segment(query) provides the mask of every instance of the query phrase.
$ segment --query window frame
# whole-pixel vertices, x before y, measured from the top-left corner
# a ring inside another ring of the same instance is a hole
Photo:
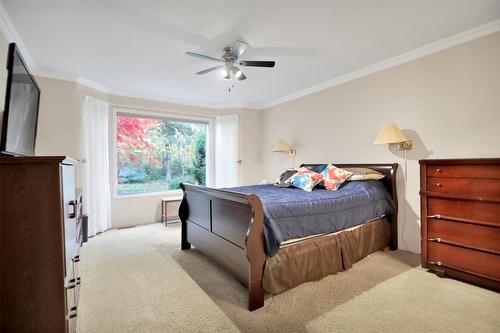
[[[110,154],[111,168],[110,166],[111,177],[110,177],[112,193],[114,199],[122,199],[138,197],[148,197],[152,196],[171,197],[175,197],[182,194],[182,189],[158,192],[154,192],[127,194],[118,195],[117,172],[118,151],[117,132],[117,116],[121,115],[164,120],[180,121],[207,124],[206,154],[206,186],[212,186],[214,178],[214,160],[215,156],[214,151],[215,121],[215,117],[210,115],[202,116],[185,113],[180,113],[168,111],[149,110],[138,108],[130,108],[122,106],[110,105],[112,119],[110,123],[111,127],[110,131]]]

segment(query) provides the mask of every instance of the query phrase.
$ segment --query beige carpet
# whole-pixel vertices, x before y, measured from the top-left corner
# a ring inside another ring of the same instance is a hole
[[[326,332],[339,331],[376,332],[380,331],[399,332],[403,331],[500,332],[500,294],[450,279],[441,279],[418,267],[419,256],[403,251],[378,252],[356,264],[350,270],[313,282],[304,284],[282,294],[267,297],[263,308],[253,312],[246,311],[247,290],[221,269],[195,250],[180,251],[180,225],[172,225],[165,229],[160,223],[128,229],[108,231],[91,239],[83,248],[82,287],[79,326],[79,332],[217,332],[226,331],[259,332]]]
[[[82,279],[78,320],[78,332],[90,332],[94,333],[107,332],[240,332],[237,328],[209,297],[184,271],[169,254],[160,254],[154,246],[169,240],[166,229],[158,224],[142,227],[119,230],[110,230],[91,239],[82,248],[80,272]],[[173,232],[178,235],[178,230]]]
[[[308,332],[356,331],[361,332],[428,332],[435,331],[448,332],[500,332],[500,299],[499,295],[487,290],[448,279],[441,279],[436,282],[437,277],[421,269],[412,269],[396,277],[384,282],[367,292],[325,314],[306,325]]]

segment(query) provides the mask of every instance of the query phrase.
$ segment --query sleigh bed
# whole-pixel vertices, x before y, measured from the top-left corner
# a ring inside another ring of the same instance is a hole
[[[248,288],[248,309],[252,311],[263,306],[265,291],[275,294],[292,288],[301,283],[320,279],[326,276],[349,268],[355,263],[368,255],[389,245],[392,250],[397,249],[397,209],[396,176],[397,164],[334,164],[341,168],[354,167],[369,168],[386,175],[382,180],[372,181],[372,187],[382,187],[392,205],[390,212],[367,220],[361,220],[365,215],[366,207],[353,202],[350,209],[352,214],[348,216],[338,215],[331,217],[332,223],[341,221],[339,229],[332,232],[316,232],[308,230],[309,236],[290,239],[293,229],[287,239],[278,232],[273,233],[269,207],[275,200],[251,192],[270,193],[271,198],[274,192],[281,190],[276,197],[277,204],[284,206],[283,220],[287,218],[287,201],[293,201],[285,196],[294,193],[289,189],[279,189],[275,190],[270,187],[246,187],[230,189],[217,189],[185,184],[180,184],[184,193],[179,213],[182,225],[181,248],[186,251],[193,245],[200,251],[224,267],[238,280]],[[319,196],[321,192],[315,190],[312,195],[304,192],[304,197],[308,196],[309,200],[301,205],[312,209],[329,207],[329,201],[321,196],[314,200],[314,195]],[[351,199],[347,193],[349,185],[336,191],[340,201],[347,202]],[[317,171],[326,164],[305,164],[301,166]],[[306,219],[299,229],[306,229],[313,223]],[[366,189],[362,188],[358,192],[365,196]],[[310,215],[314,222],[316,215]],[[338,209],[340,215],[343,209]],[[324,213],[318,211],[318,216]]]

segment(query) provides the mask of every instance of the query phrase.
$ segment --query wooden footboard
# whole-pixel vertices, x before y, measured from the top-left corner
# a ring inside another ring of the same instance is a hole
[[[184,194],[179,213],[182,225],[182,239],[181,247],[184,251],[193,245],[201,251],[223,266],[248,288],[249,292],[248,309],[252,311],[263,306],[264,302],[264,291],[262,285],[263,271],[266,257],[264,239],[264,219],[262,203],[257,196],[239,194],[223,190],[185,184],[180,184]]]

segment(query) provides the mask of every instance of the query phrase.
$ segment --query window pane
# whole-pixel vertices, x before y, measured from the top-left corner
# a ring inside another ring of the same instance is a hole
[[[179,189],[180,183],[185,182],[202,185],[206,185],[206,140],[207,124],[149,118],[124,115],[117,115],[117,191],[118,195],[159,192]]]

